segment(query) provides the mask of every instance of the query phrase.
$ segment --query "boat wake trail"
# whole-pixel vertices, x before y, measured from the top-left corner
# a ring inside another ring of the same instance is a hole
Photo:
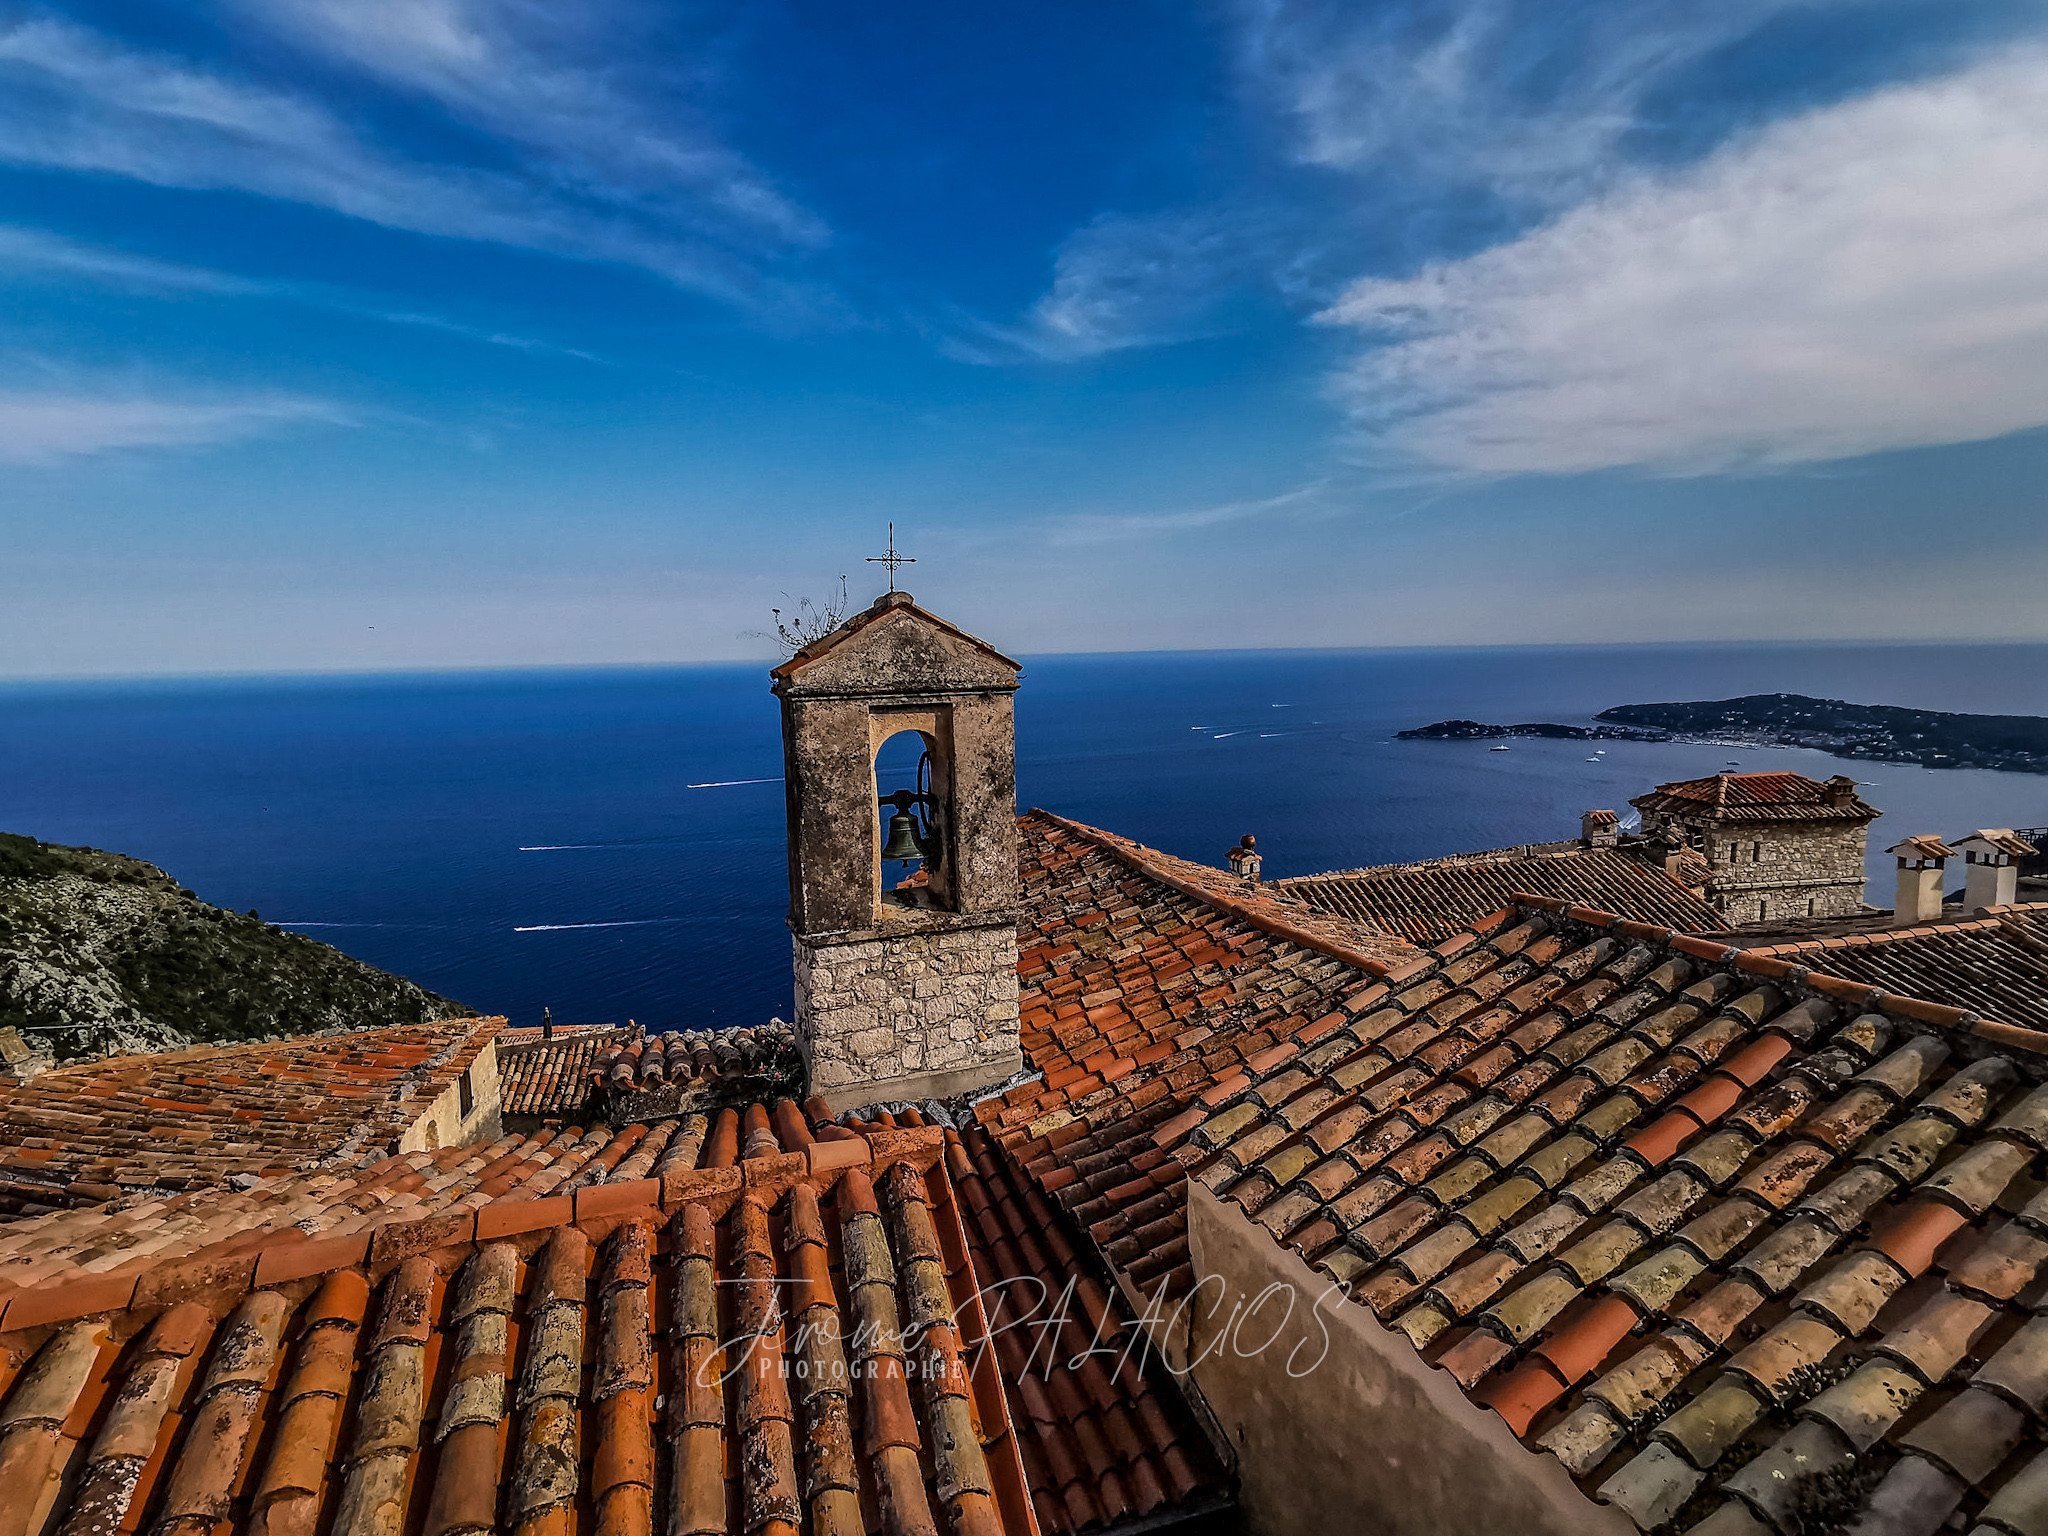
[[[516,926],[512,931],[521,933],[534,932],[562,931],[656,925],[680,923],[689,920],[682,918],[628,920],[566,924]]]

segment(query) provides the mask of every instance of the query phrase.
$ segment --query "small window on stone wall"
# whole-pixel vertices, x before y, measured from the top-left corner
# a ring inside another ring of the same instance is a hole
[[[1767,920],[1767,901],[1760,900],[1758,908],[1757,921],[1760,922]]]
[[[474,1111],[474,1091],[471,1067],[466,1067],[458,1079],[458,1090],[459,1108],[461,1116],[466,1120]]]
[[[1759,841],[1752,843],[1752,862],[1761,862],[1763,858],[1763,844]]]
[[[1806,915],[1812,918],[1816,913],[1816,902],[1817,898],[1809,897],[1806,904]]]

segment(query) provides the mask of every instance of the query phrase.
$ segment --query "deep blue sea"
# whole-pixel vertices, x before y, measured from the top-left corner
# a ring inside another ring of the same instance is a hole
[[[564,1022],[636,1019],[655,1028],[752,1023],[790,1010],[779,721],[763,664],[741,666],[0,685],[0,829],[124,852],[158,863],[206,899],[298,929],[482,1010],[536,1023],[544,1003]],[[1951,710],[2048,714],[2048,646],[1758,645],[1138,654],[1030,658],[1018,704],[1021,804],[1044,806],[1211,864],[1245,831],[1258,834],[1269,877],[1576,835],[1581,810],[1624,803],[1656,782],[1740,767],[1851,774],[1886,813],[1871,837],[1874,900],[1890,904],[1890,861],[1877,851],[1906,834],[2048,823],[2048,777],[1840,762],[1820,752],[1612,743],[1597,763],[1586,743],[1518,741],[1504,754],[1477,743],[1394,742],[1395,730],[1448,717],[1582,723],[1607,706],[1778,691]]]

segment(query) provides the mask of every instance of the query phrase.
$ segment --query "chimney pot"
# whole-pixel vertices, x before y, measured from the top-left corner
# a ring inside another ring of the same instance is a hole
[[[1231,871],[1249,884],[1258,884],[1262,860],[1256,849],[1256,837],[1251,834],[1244,834],[1238,845],[1232,848],[1226,856]]]

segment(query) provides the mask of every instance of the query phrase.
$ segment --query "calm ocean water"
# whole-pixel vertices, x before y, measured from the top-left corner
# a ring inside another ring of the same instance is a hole
[[[162,865],[206,899],[292,926],[475,1007],[532,1023],[546,1003],[563,1022],[635,1018],[656,1028],[750,1023],[790,1009],[778,717],[762,665],[725,667],[0,685],[0,829],[127,852]],[[1258,833],[1269,877],[1576,835],[1579,812],[1725,765],[1856,776],[1887,815],[1874,829],[1873,851],[1907,834],[2048,823],[2048,777],[1841,762],[1818,752],[1613,743],[1596,764],[1586,743],[1519,741],[1505,754],[1479,744],[1393,742],[1395,730],[1447,717],[1577,722],[1610,705],[1780,691],[1942,709],[2048,715],[2048,646],[1758,646],[1124,654],[1031,659],[1018,703],[1020,798],[1214,864],[1241,832]],[[1889,859],[1873,854],[1874,898],[1890,904]]]

